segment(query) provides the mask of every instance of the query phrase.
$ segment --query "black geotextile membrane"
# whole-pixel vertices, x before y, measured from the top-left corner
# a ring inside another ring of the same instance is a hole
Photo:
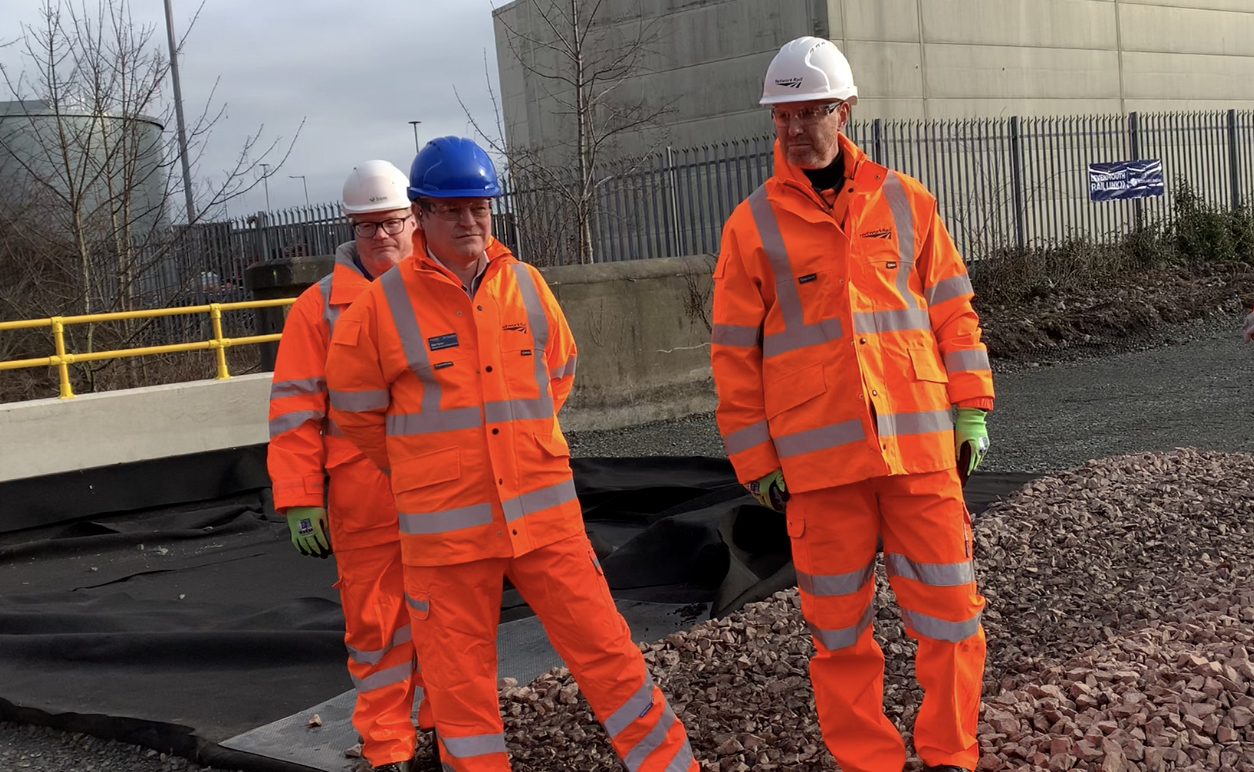
[[[216,743],[319,703],[350,689],[333,561],[301,557],[291,546],[286,525],[273,511],[264,473],[264,453],[253,448],[113,467],[87,484],[58,475],[20,482],[21,499],[3,498],[0,523],[27,523],[22,528],[0,526],[0,718],[43,723],[141,743],[224,767],[282,769],[283,765],[223,750]],[[736,482],[728,461],[711,457],[579,458],[572,462],[589,532],[614,595],[619,599],[666,603],[711,603],[716,616],[795,584],[782,516],[756,506]],[[968,504],[975,512],[1026,482],[1031,475],[976,474],[967,486]],[[508,590],[503,600],[503,622],[530,614],[517,592]],[[160,502],[149,508],[117,509],[129,501]]]

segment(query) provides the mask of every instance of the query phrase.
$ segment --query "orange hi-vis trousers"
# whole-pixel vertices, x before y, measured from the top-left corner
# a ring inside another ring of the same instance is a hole
[[[444,769],[454,772],[506,772],[510,770],[498,700],[496,636],[504,576],[508,577],[540,619],[554,647],[563,658],[623,762],[631,772],[696,772],[699,768],[692,755],[685,729],[648,673],[645,663],[612,599],[587,536],[580,534],[511,558],[495,558],[442,566],[405,566],[405,584],[418,658],[423,666],[427,697],[433,704]]]
[[[872,634],[877,539],[882,537],[885,567],[909,635],[917,640],[916,675],[925,695],[914,725],[914,748],[924,763],[974,769],[978,759],[976,732],[985,656],[985,636],[980,622],[984,599],[977,591],[973,573],[971,525],[955,470],[941,472],[877,477],[857,483],[791,495],[786,514],[803,611],[817,647],[810,667],[819,720],[826,744],[844,772],[900,772],[906,759],[903,738],[883,712],[884,655]]]
[[[335,555],[339,580],[337,584],[346,621],[345,643],[349,653],[348,670],[358,693],[351,723],[363,738],[362,755],[375,767],[410,759],[414,755],[416,736],[412,715],[415,698],[421,700],[417,724],[430,729],[434,724],[430,702],[424,698],[422,677],[417,664],[404,592],[404,580],[399,541],[392,541],[381,545],[337,551]]]

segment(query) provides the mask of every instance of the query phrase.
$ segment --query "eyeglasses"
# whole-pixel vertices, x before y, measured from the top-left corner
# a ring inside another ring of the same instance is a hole
[[[375,236],[380,228],[388,235],[396,235],[402,232],[406,221],[412,218],[407,216],[402,218],[392,218],[377,222],[357,222],[352,225],[353,231],[356,236],[364,238],[370,238]]]
[[[473,219],[480,220],[491,216],[491,204],[485,201],[481,203],[474,203],[467,206],[442,205],[438,204],[429,204],[424,207],[427,211],[445,220],[452,222],[459,222],[465,213],[469,212]]]
[[[829,104],[799,108],[795,110],[783,110],[775,107],[771,108],[771,118],[776,124],[789,125],[794,117],[803,125],[814,125],[837,110],[845,102],[834,102]]]

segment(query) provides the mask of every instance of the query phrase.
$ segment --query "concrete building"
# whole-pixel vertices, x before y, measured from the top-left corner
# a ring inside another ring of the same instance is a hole
[[[778,48],[789,39],[810,34],[833,39],[849,57],[861,90],[856,118],[949,118],[1127,113],[1131,112],[1254,108],[1254,2],[1250,0],[605,0],[599,22],[606,41],[628,39],[642,22],[656,24],[657,35],[638,75],[628,78],[615,93],[624,104],[646,96],[651,104],[674,106],[663,132],[632,134],[620,149],[626,154],[643,152],[660,144],[684,147],[769,133],[766,111],[757,106],[764,71]],[[573,137],[573,121],[560,113],[561,84],[534,74],[555,63],[541,43],[554,39],[534,7],[556,0],[517,0],[494,11],[503,108],[508,143],[513,147],[557,147]]]

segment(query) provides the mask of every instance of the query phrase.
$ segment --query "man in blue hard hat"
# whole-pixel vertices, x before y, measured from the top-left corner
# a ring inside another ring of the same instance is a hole
[[[417,222],[413,254],[367,289],[342,317],[333,336],[327,371],[332,418],[347,438],[389,475],[398,509],[405,591],[427,695],[433,704],[443,767],[454,772],[506,772],[510,769],[498,699],[496,637],[504,577],[508,577],[540,619],[628,769],[644,772],[695,772],[697,768],[685,730],[652,678],[611,595],[584,528],[569,461],[570,451],[556,419],[573,383],[576,350],[567,321],[540,272],[518,260],[491,235],[491,200],[501,193],[489,156],[471,140],[445,136],[427,144],[412,164],[408,193]]]

